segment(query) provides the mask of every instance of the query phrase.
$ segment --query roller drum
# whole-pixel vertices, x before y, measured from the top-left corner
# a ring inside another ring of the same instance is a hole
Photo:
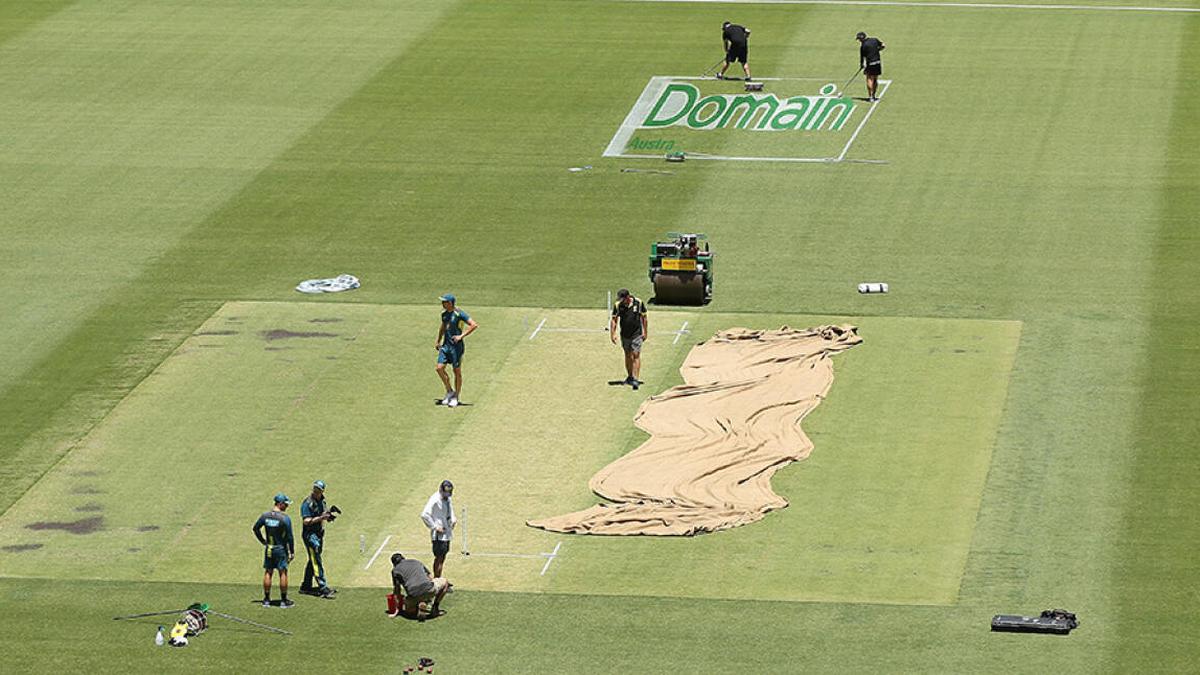
[[[659,272],[654,279],[655,300],[656,304],[682,305],[703,305],[705,297],[705,285],[703,273],[681,272]]]

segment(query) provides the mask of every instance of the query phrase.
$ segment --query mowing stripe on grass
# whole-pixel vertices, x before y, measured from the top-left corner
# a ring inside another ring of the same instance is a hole
[[[10,489],[0,496],[1,512],[68,449],[75,438],[125,393],[198,321],[181,306],[214,282],[227,288],[214,296],[221,300],[246,292],[244,281],[260,275],[233,273],[225,283],[218,278],[257,255],[221,253],[238,236],[206,238],[207,227],[227,219],[227,210],[258,174],[400,52],[416,41],[453,3],[393,7],[383,16],[369,8],[341,10],[310,0],[280,8],[229,3],[218,6],[176,2],[77,3],[29,27],[4,45],[0,68],[0,155],[0,228],[12,262],[0,269],[0,281],[24,291],[12,298],[0,332],[0,478]],[[295,270],[281,287],[289,287],[312,270]]]
[[[6,0],[0,8],[0,49],[4,49],[4,44],[30,30],[35,30],[39,23],[74,3],[74,0]]]
[[[547,104],[560,115],[561,94],[544,87],[526,87],[522,97],[507,97],[517,82],[473,66],[481,62],[502,64],[514,53],[531,54],[525,24],[534,9],[561,35],[585,39],[597,30],[623,31],[624,18],[599,5],[586,8],[594,22],[559,12],[557,3],[515,6],[486,2],[413,4],[418,14],[403,21],[351,21],[354,27],[386,24],[421,42],[426,68],[414,72],[409,59],[399,55],[220,207],[166,250],[128,231],[128,220],[138,218],[151,235],[159,222],[141,203],[108,209],[122,236],[97,228],[88,202],[69,189],[54,198],[53,225],[40,227],[31,242],[65,222],[87,223],[61,232],[72,243],[79,233],[99,233],[103,243],[131,242],[151,265],[135,261],[126,279],[95,263],[97,247],[75,246],[78,264],[54,254],[54,265],[74,269],[57,295],[87,306],[37,300],[35,294],[52,283],[30,286],[19,280],[38,276],[17,266],[13,286],[29,286],[16,300],[39,308],[24,315],[36,340],[5,339],[0,344],[45,351],[28,368],[2,369],[15,379],[0,392],[0,476],[13,488],[0,497],[1,509],[70,446],[87,422],[100,416],[162,357],[160,349],[136,368],[128,352],[147,352],[176,329],[188,334],[200,322],[194,316],[179,324],[179,303],[186,298],[210,298],[208,313],[229,297],[283,298],[297,280],[312,276],[315,266],[349,267],[374,282],[355,293],[366,301],[418,301],[428,295],[428,284],[446,274],[439,257],[447,241],[428,222],[492,223],[486,231],[508,235],[495,239],[474,225],[461,228],[456,249],[461,257],[523,260],[533,251],[567,251],[520,270],[527,304],[590,305],[595,278],[573,272],[593,262],[592,251],[579,250],[574,228],[528,228],[529,212],[608,231],[621,241],[638,241],[680,209],[699,182],[685,181],[667,194],[648,184],[623,184],[621,201],[582,183],[566,184],[548,178],[547,162],[562,162],[595,146],[581,126],[528,124]],[[595,76],[584,94],[600,101],[622,87],[610,74],[620,59],[579,52],[567,63],[556,56],[557,42],[541,43],[525,77],[540,83],[565,69],[583,68]],[[445,93],[425,86],[430,79],[451,81],[482,96],[506,97],[522,124],[487,137],[483,148],[477,135],[459,132],[492,128],[495,118],[488,107],[445,107]],[[466,297],[499,300],[511,296],[513,268],[497,264],[467,277]],[[60,311],[72,321],[59,340],[47,324],[49,311]],[[271,76],[271,80],[296,95],[313,96],[293,78]],[[206,196],[187,175],[167,192]],[[151,195],[144,202],[177,214],[176,202]],[[312,242],[330,237],[330,223],[339,223],[336,244],[314,248]],[[338,59],[347,49],[337,41],[316,54]],[[397,267],[395,251],[430,251]],[[443,199],[447,185],[472,186],[453,201]],[[323,71],[352,86],[343,67]],[[57,208],[78,204],[79,215],[64,218]],[[223,63],[239,64],[235,50],[220,54]],[[619,265],[605,283],[611,286],[625,273]],[[130,262],[128,255],[114,253],[98,259]],[[386,51],[404,49],[404,40],[389,40]],[[100,95],[108,91],[102,78],[91,83]],[[100,35],[93,24],[83,22],[86,36]],[[120,197],[128,192],[119,186],[102,192]],[[170,12],[162,3],[146,3],[157,13]],[[485,165],[460,160],[464,157],[486,157]],[[42,181],[28,179],[36,193],[43,194]],[[103,12],[103,2],[85,7],[86,11]],[[437,133],[412,134],[413,128],[441,130]],[[610,128],[610,121],[598,116],[595,126]],[[314,3],[315,11],[334,11],[326,4]],[[422,33],[444,13],[444,20],[426,34]],[[79,278],[94,269],[97,282]],[[71,67],[53,69],[69,79]],[[191,19],[173,28],[187,31]],[[155,144],[169,153],[173,144]]]
[[[1115,538],[1125,543],[1110,575],[1119,602],[1113,672],[1133,672],[1150,668],[1168,673],[1196,670],[1196,635],[1200,633],[1199,594],[1196,582],[1200,575],[1197,553],[1200,549],[1200,500],[1197,483],[1200,472],[1200,338],[1200,241],[1195,222],[1200,210],[1200,162],[1194,150],[1200,143],[1200,93],[1194,85],[1200,73],[1200,22],[1192,22],[1182,38],[1176,63],[1180,65],[1172,110],[1154,252],[1149,329],[1153,333],[1143,360],[1133,462],[1125,493],[1125,509]],[[1153,621],[1154,616],[1171,616],[1169,621]]]

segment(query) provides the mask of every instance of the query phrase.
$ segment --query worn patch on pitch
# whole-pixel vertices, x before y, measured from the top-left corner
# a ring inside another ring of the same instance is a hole
[[[7,552],[21,552],[35,550],[42,548],[45,545],[38,543],[31,543],[29,544],[25,544],[7,545],[0,548],[0,550]]]
[[[101,530],[104,520],[104,516],[97,516],[74,521],[43,521],[27,524],[26,529],[38,531],[43,530],[60,530],[79,535],[90,534]]]
[[[294,338],[328,338],[337,337],[338,334],[324,332],[310,331],[293,331],[285,329],[274,329],[261,332],[262,337],[269,341]]]

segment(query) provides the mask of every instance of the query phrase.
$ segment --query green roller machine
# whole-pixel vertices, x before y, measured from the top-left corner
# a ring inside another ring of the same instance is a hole
[[[711,301],[713,284],[713,256],[704,234],[684,233],[668,233],[669,241],[662,241],[652,244],[649,260],[649,275],[655,291],[654,303],[664,305],[701,305]],[[701,240],[705,242],[701,250],[700,245]]]

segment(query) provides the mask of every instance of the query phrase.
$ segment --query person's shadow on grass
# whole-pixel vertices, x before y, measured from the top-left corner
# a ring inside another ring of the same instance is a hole
[[[422,623],[429,620],[433,620],[443,616],[448,612],[442,608],[438,608],[437,613],[422,613],[416,618],[408,616],[403,613],[389,614],[389,618],[395,618]]]

